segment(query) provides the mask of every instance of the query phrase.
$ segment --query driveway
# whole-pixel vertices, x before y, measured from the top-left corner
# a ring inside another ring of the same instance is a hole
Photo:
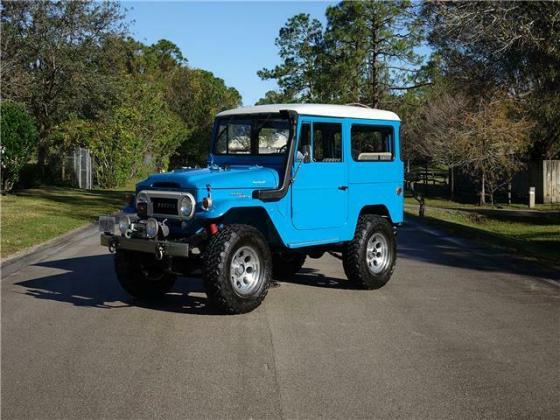
[[[546,272],[500,255],[409,225],[399,230],[399,263],[392,280],[383,288],[375,291],[353,290],[346,282],[340,261],[328,255],[318,260],[309,259],[298,277],[271,290],[260,309],[241,316],[218,316],[209,311],[199,280],[181,280],[163,303],[149,307],[133,301],[119,288],[113,272],[112,257],[99,244],[95,233],[65,247],[59,254],[2,279],[2,401],[2,418],[238,418],[354,418],[387,417],[423,418],[522,417],[557,417],[560,412],[560,289],[555,285],[560,273]]]

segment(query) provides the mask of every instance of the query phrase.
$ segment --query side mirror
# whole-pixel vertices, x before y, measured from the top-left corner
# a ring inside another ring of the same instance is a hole
[[[303,150],[303,154],[301,151],[297,150],[295,160],[297,163],[294,168],[294,173],[291,180],[291,183],[294,183],[298,173],[302,165],[302,163],[306,163],[310,161],[309,152],[309,146],[304,146]]]
[[[304,145],[301,151],[299,150],[296,151],[295,160],[295,162],[304,163],[308,163],[311,161],[310,154],[310,146],[308,145]]]
[[[311,161],[310,154],[310,145],[304,145],[303,148],[303,161],[304,163],[308,163]]]

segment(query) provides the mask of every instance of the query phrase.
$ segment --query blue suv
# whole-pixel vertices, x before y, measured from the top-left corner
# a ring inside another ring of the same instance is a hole
[[[279,104],[239,108],[218,113],[214,124],[208,166],[204,168],[183,168],[153,175],[137,184],[136,192],[118,220],[112,217],[100,217],[101,243],[115,253],[115,267],[119,282],[128,293],[137,298],[155,298],[169,291],[178,275],[202,277],[210,302],[225,313],[243,313],[253,310],[262,302],[273,279],[285,279],[297,274],[307,257],[319,258],[326,252],[339,256],[348,279],[360,288],[371,289],[382,287],[391,277],[396,261],[395,229],[403,220],[403,168],[399,148],[399,117],[392,112],[357,106],[309,104]],[[115,234],[116,222],[121,234]]]

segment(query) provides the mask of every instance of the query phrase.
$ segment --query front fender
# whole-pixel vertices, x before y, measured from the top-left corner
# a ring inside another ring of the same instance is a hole
[[[252,198],[252,190],[245,190],[243,191],[235,191],[226,193],[222,191],[212,196],[213,204],[209,210],[204,210],[199,206],[195,214],[195,218],[206,220],[219,218],[223,216],[229,211],[234,208],[255,207],[266,208],[261,201]]]

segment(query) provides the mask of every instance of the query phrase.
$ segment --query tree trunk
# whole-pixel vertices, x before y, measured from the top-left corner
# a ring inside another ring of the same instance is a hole
[[[455,168],[451,167],[449,169],[449,186],[450,200],[454,201],[454,169]]]
[[[371,64],[370,74],[371,79],[370,83],[371,95],[371,99],[373,108],[378,108],[379,104],[378,79],[378,75],[376,66],[378,55],[377,48],[379,43],[378,38],[378,29],[376,26],[376,22],[372,20],[371,25],[371,38],[370,42],[372,46],[371,57],[370,56]]]
[[[428,189],[428,165],[429,164],[425,163],[424,168],[424,194],[426,194]]]
[[[482,206],[486,204],[486,200],[485,183],[485,174],[483,170],[481,180],[480,204]]]
[[[44,179],[45,175],[46,162],[47,162],[48,149],[46,145],[44,144],[39,143],[38,148],[38,167],[42,176],[40,177]]]
[[[355,73],[352,78],[352,94],[351,92],[352,98],[352,102],[360,103],[360,96],[359,81],[360,79],[359,74],[359,70],[358,66],[356,66]],[[359,50],[359,42],[356,41],[355,46],[355,50],[354,52],[356,55]],[[323,54],[320,55],[323,56]]]
[[[41,177],[43,180],[45,177],[46,167],[48,156],[48,144],[47,142],[48,132],[46,129],[44,124],[41,124],[38,137],[37,161],[38,167],[40,171]]]
[[[371,70],[371,93],[370,91],[372,106],[374,108],[378,108],[379,104],[379,101],[377,89],[377,75],[375,62],[373,58],[372,57]]]

